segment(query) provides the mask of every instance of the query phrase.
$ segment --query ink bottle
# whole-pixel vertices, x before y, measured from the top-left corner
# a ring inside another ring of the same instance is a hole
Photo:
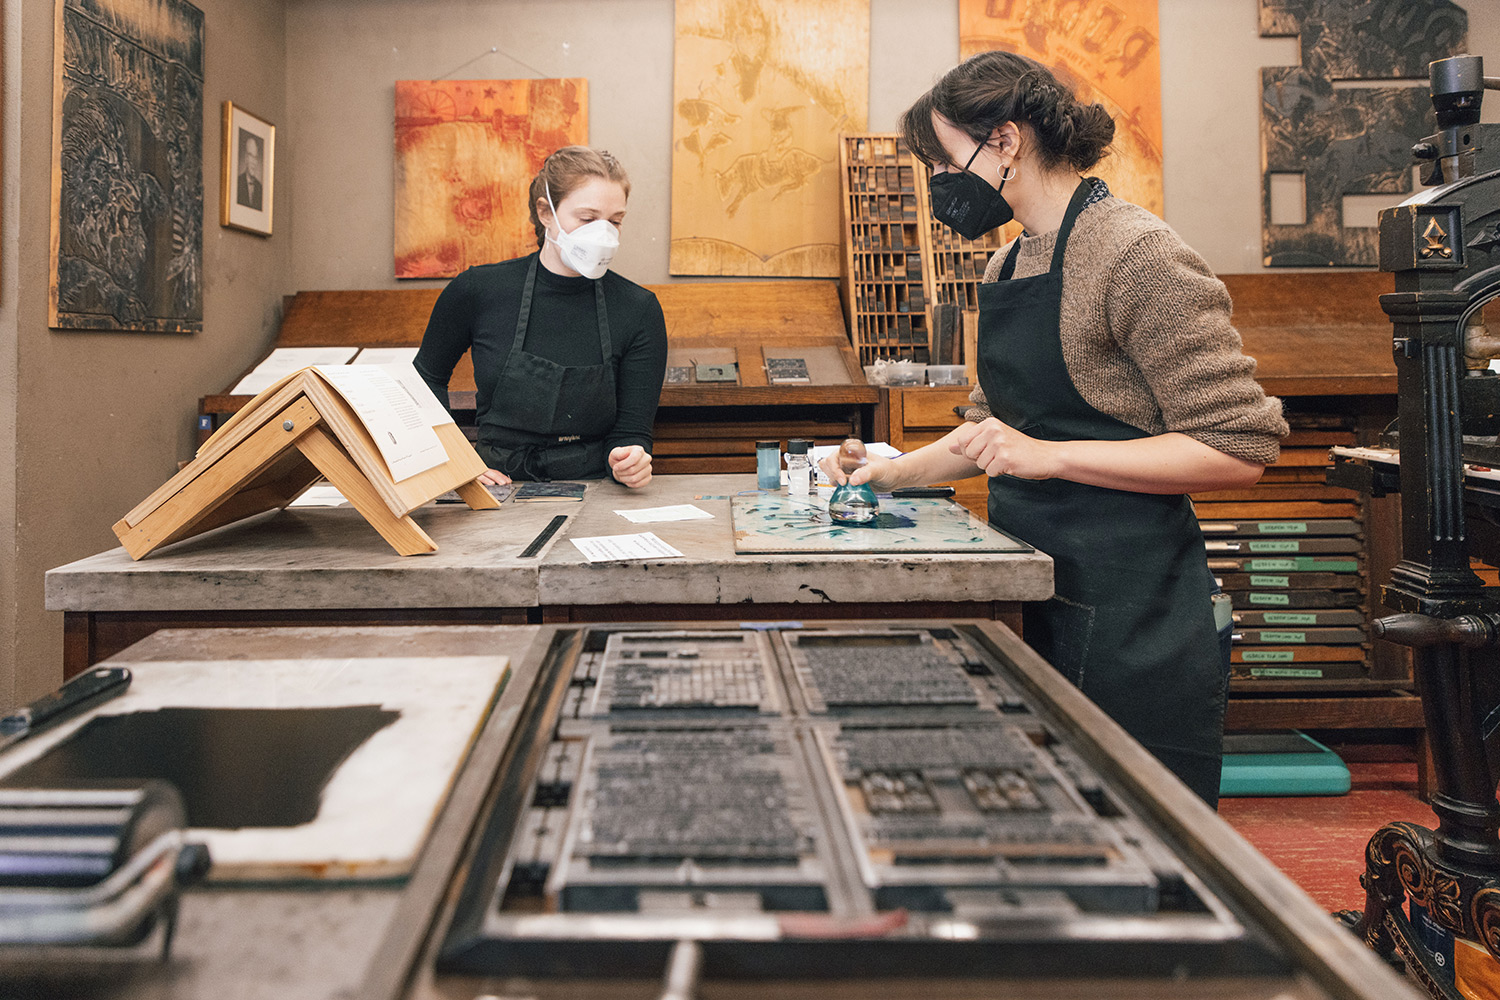
[[[757,488],[761,490],[777,490],[780,485],[780,441],[756,441],[756,458]]]

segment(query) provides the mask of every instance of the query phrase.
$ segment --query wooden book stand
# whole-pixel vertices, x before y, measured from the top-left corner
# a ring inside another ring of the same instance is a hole
[[[183,469],[112,527],[130,557],[138,560],[159,547],[268,510],[284,507],[323,477],[329,480],[401,556],[433,552],[438,546],[409,516],[411,510],[453,489],[473,509],[495,508],[499,503],[474,479],[485,471],[485,464],[453,422],[433,428],[449,457],[447,462],[396,483],[367,428],[341,395],[311,368],[289,375],[257,396],[213,435]]]

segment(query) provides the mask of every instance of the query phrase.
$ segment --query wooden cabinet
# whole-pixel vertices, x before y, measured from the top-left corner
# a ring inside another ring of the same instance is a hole
[[[963,421],[962,413],[968,406],[972,385],[949,386],[894,387],[882,390],[887,396],[888,425],[886,439],[892,446],[904,452],[911,451],[940,439]],[[981,517],[987,516],[987,478],[983,475],[942,484],[954,487],[956,501]]]

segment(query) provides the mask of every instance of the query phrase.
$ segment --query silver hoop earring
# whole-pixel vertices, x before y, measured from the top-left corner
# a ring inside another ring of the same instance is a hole
[[[1006,181],[1016,178],[1017,172],[1013,162],[997,172],[1001,181]]]

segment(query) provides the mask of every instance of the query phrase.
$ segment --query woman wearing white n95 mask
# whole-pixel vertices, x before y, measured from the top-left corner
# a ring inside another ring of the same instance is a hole
[[[436,302],[414,365],[438,398],[445,401],[452,370],[466,349],[472,352],[476,386],[477,449],[490,468],[480,482],[601,478],[608,474],[627,487],[643,487],[651,478],[652,429],[666,365],[666,325],[653,293],[610,271],[625,214],[630,183],[621,165],[608,153],[572,145],[551,153],[530,186],[530,209],[539,251],[521,258],[469,268],[450,282]]]

